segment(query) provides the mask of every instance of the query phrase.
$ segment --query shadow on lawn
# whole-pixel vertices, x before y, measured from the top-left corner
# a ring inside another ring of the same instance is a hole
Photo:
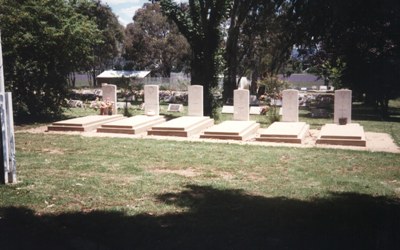
[[[9,207],[0,209],[0,239],[1,249],[400,249],[400,201],[385,198],[349,193],[332,194],[331,198],[308,201],[295,200],[282,197],[269,198],[247,195],[239,190],[219,190],[206,186],[187,186],[187,190],[180,193],[169,193],[160,195],[157,199],[162,202],[188,208],[187,212],[154,216],[147,214],[128,216],[123,213],[99,211],[87,213],[68,213],[57,215],[34,215],[34,211],[24,208]]]

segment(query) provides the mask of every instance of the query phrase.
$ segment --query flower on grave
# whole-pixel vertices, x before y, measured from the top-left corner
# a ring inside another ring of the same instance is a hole
[[[100,115],[112,115],[113,105],[114,103],[108,98],[104,101],[100,102]]]

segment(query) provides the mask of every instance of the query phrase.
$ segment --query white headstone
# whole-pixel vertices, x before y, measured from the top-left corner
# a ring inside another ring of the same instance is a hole
[[[159,86],[157,85],[145,85],[144,88],[145,111],[145,114],[148,115],[153,115],[158,116],[159,114]]]
[[[202,116],[204,115],[203,108],[203,86],[199,85],[192,85],[188,87],[188,115],[191,116]]]
[[[234,90],[234,110],[233,119],[239,121],[249,121],[249,90],[241,89],[236,89],[238,90]]]
[[[351,119],[352,99],[352,91],[347,89],[341,89],[335,91],[334,106],[334,122],[335,124],[339,124],[339,119],[344,118],[345,118],[347,124],[351,123]]]
[[[102,87],[103,101],[108,101],[112,102],[112,114],[115,115],[117,114],[117,89],[116,85],[106,84],[102,84]]]
[[[288,89],[290,90],[285,90],[283,91],[282,104],[282,121],[285,122],[298,122],[299,120],[299,101],[298,96],[299,92],[298,90]]]

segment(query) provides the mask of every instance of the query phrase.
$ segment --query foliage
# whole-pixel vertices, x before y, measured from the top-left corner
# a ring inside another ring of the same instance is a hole
[[[226,68],[224,78],[224,85],[223,98],[225,101],[233,98],[233,90],[237,88],[237,78],[241,78],[244,74],[244,72],[238,73],[240,62],[239,56],[243,57],[242,54],[245,54],[239,52],[239,40],[240,34],[244,33],[243,24],[248,17],[254,12],[250,11],[255,7],[256,8],[258,1],[247,1],[233,0],[230,8],[227,32],[227,36],[224,56],[226,63]],[[242,49],[249,50],[252,48],[249,46],[243,46]]]
[[[287,89],[290,87],[288,83],[284,81],[278,79],[278,78],[274,76],[272,77],[267,77],[259,81],[259,85],[264,86],[266,95],[270,98],[281,98],[281,94],[283,90]]]
[[[8,90],[12,91],[15,111],[20,115],[28,115],[32,117],[45,116],[51,114],[59,114],[61,110],[61,104],[66,96],[67,75],[85,62],[92,61],[93,47],[101,42],[98,38],[99,32],[95,24],[84,15],[77,13],[73,5],[63,0],[48,0],[44,1],[34,0],[23,0],[19,1],[9,0],[0,0],[0,28],[2,32],[2,36],[4,55],[4,63],[5,83]]]
[[[298,22],[297,1],[245,1],[250,5],[245,5],[240,1],[234,1],[234,7],[236,2],[239,2],[238,6],[242,8],[238,13],[231,13],[230,17],[231,23],[229,30],[233,29],[232,23],[237,25],[234,31],[228,33],[226,49],[227,71],[224,81],[224,99],[228,98],[232,96],[233,89],[237,87],[235,82],[236,76],[251,75],[252,81],[251,92],[256,94],[257,88],[257,79],[276,75],[282,68],[289,59],[292,47],[301,34],[295,29]]]
[[[265,98],[270,107],[267,113],[268,119],[271,125],[274,121],[279,121],[280,119],[279,109],[276,104],[276,100],[281,100],[282,98],[282,91],[289,88],[289,86],[287,82],[280,80],[276,77],[267,77],[261,80],[257,83],[265,89]]]
[[[159,3],[145,3],[142,8],[138,10],[133,18],[133,23],[128,24],[125,30],[125,52],[124,56],[126,60],[133,61],[132,67],[136,69],[147,69],[163,77],[169,77],[172,71],[178,71],[187,70],[188,66],[188,59],[190,55],[189,45],[186,40],[179,32],[175,24],[162,15]]]
[[[217,86],[217,79],[219,66],[219,48],[221,41],[221,25],[227,15],[230,1],[226,0],[191,0],[186,4],[182,3],[178,4],[171,0],[161,0],[160,3],[163,13],[176,23],[179,30],[186,38],[192,50],[191,65],[191,84],[198,84],[204,86],[204,109],[205,115],[213,116],[213,111],[216,107],[213,100],[212,89]]]
[[[97,85],[96,76],[103,71],[111,68],[116,65],[115,59],[121,56],[122,45],[124,38],[124,27],[120,24],[116,15],[112,11],[110,7],[98,0],[72,0],[76,5],[77,12],[87,17],[96,24],[97,28],[100,32],[98,35],[98,39],[102,41],[101,43],[92,44],[94,58],[75,70],[86,71],[91,71],[94,85]]]
[[[315,38],[314,43],[319,42],[328,55],[328,59],[333,66],[337,60],[345,64],[340,77],[343,85],[352,89],[355,95],[361,96],[365,94],[368,102],[378,104],[384,117],[388,114],[388,101],[400,95],[400,86],[398,82],[400,75],[400,37],[398,33],[400,26],[400,2],[396,0],[364,0],[344,1],[336,0],[327,2],[321,1],[307,1],[302,12],[303,19],[300,29],[306,30],[309,37]]]

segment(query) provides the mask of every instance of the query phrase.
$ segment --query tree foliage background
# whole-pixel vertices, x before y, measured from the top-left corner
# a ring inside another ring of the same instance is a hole
[[[187,66],[190,58],[190,48],[185,37],[179,32],[175,24],[167,19],[161,12],[159,3],[145,3],[143,7],[136,12],[133,18],[133,23],[128,24],[125,30],[125,41],[124,45],[125,51],[124,57],[130,62],[129,67],[139,70],[151,70],[153,74],[169,78],[172,71],[177,72],[189,70]]]
[[[306,36],[314,38],[314,42],[320,42],[320,53],[315,54],[318,59],[312,58],[322,74],[333,76],[338,87],[346,87],[352,89],[354,94],[366,102],[378,106],[383,116],[388,116],[388,104],[389,100],[400,96],[400,1],[394,0],[358,0],[346,1],[334,0],[330,1],[314,0],[308,0],[303,3],[301,12],[303,17],[301,25],[301,29],[305,31]]]
[[[25,116],[37,117],[61,113],[61,108],[67,89],[66,79],[68,74],[86,62],[92,60],[93,46],[102,43],[99,39],[99,30],[94,22],[87,17],[77,12],[76,8],[80,7],[80,1],[48,0],[44,1],[38,0],[0,0],[0,27],[2,31],[5,83],[7,89],[13,93],[14,108],[19,115],[18,117]]]
[[[110,7],[99,0],[70,0],[71,3],[76,2],[77,7],[76,9],[78,13],[87,17],[96,24],[96,26],[99,31],[98,38],[101,42],[92,44],[93,54],[92,60],[88,60],[86,64],[82,64],[76,71],[85,72],[90,72],[91,78],[95,87],[102,83],[97,83],[96,76],[105,70],[112,68],[119,63],[116,61],[122,56],[124,37],[124,27],[120,24],[116,15],[115,15]]]
[[[222,35],[221,24],[227,17],[230,5],[230,0],[206,0],[202,1],[196,0],[189,0],[187,4],[183,2],[179,4],[171,0],[161,0],[160,3],[164,14],[174,21],[180,31],[186,38],[191,48],[192,53],[191,60],[191,83],[204,86],[204,98],[203,102],[205,115],[214,116],[217,105],[213,93],[213,88],[217,87],[218,83],[218,74],[221,70],[221,60],[219,59],[220,45],[222,41]]]

